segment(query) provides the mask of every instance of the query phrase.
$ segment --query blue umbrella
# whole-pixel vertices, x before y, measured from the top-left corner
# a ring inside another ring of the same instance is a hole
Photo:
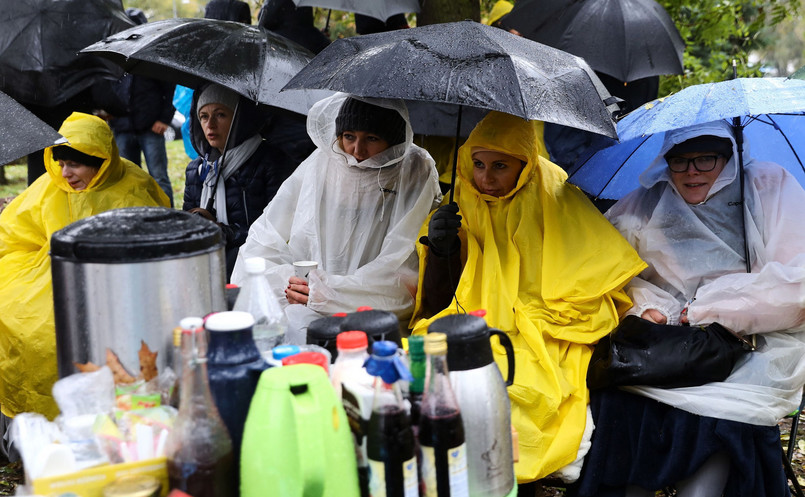
[[[736,130],[736,142],[743,135],[751,144],[751,155],[759,160],[775,162],[787,168],[805,187],[805,81],[780,78],[740,78],[728,81],[691,86],[675,94],[648,103],[625,116],[617,125],[620,143],[604,148],[587,152],[568,172],[570,181],[595,198],[618,199],[639,186],[638,177],[658,154],[666,131],[723,119],[733,124]]]

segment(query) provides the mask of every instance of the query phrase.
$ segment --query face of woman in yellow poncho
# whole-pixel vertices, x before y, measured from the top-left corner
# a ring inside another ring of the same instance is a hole
[[[514,156],[497,151],[474,147],[472,151],[473,171],[473,183],[477,190],[484,194],[496,197],[504,196],[513,190],[526,163],[526,162]]]

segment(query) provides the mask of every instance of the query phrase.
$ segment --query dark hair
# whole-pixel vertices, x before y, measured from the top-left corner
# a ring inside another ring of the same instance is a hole
[[[348,130],[355,131],[363,131],[376,134],[388,142],[390,146],[405,142],[406,123],[402,116],[396,110],[382,107],[349,97],[343,104],[336,119],[336,135],[340,137],[343,132]]]
[[[100,169],[106,159],[94,156],[82,152],[66,145],[61,145],[53,148],[52,151],[53,158],[56,160],[67,160],[79,163],[95,169]]]
[[[701,152],[715,152],[729,159],[732,155],[733,149],[732,141],[728,138],[710,135],[702,135],[690,139],[675,145],[665,154],[666,158],[677,156],[688,153]]]

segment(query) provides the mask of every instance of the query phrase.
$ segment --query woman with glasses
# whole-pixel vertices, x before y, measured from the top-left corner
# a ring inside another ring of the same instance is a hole
[[[747,143],[743,145],[744,191],[742,196],[737,148],[729,124],[719,121],[667,132],[660,153],[640,176],[641,187],[624,197],[608,211],[607,216],[650,266],[626,287],[635,305],[629,312],[660,324],[705,324],[717,322],[743,335],[756,335],[757,349],[740,360],[726,381],[675,389],[641,386],[595,392],[590,399],[596,428],[581,478],[572,495],[653,496],[655,491],[675,485],[678,497],[788,495],[781,454],[778,420],[797,408],[805,378],[805,224],[800,210],[805,203],[805,193],[794,177],[778,165],[753,160]],[[744,242],[748,248],[751,272],[746,269]]]

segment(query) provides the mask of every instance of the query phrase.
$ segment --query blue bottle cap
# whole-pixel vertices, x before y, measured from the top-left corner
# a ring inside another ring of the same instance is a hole
[[[293,355],[297,354],[301,351],[299,347],[295,345],[281,345],[273,348],[272,351],[273,358],[280,361],[284,358]]]
[[[373,343],[372,354],[379,357],[387,357],[391,356],[395,354],[397,350],[397,346],[395,342],[389,341],[377,341]]]

